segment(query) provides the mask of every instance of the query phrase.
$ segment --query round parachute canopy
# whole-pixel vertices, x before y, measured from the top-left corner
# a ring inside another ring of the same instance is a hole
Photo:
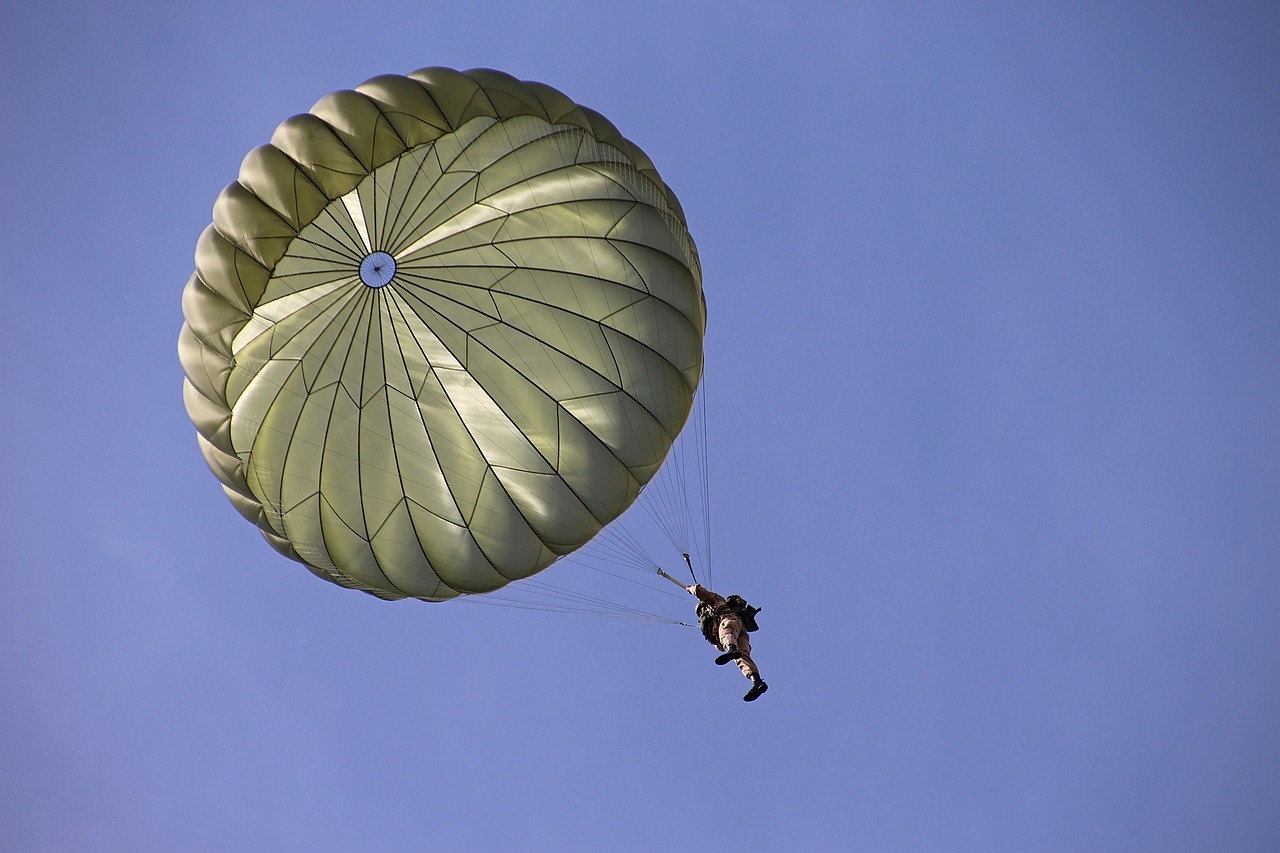
[[[681,209],[647,157],[602,117],[549,87],[489,70],[425,69],[403,76],[384,76],[322,98],[309,112],[283,121],[269,143],[248,153],[236,181],[222,192],[196,250],[196,270],[185,287],[179,353],[185,374],[184,397],[205,458],[238,511],[258,526],[271,546],[329,581],[382,597],[439,600],[494,590],[539,571],[582,545],[629,506],[659,467],[688,416],[702,372],[705,311],[698,258]]]

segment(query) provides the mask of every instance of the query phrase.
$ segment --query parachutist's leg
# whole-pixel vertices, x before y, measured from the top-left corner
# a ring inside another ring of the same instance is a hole
[[[750,655],[751,650],[749,634],[743,631],[737,639],[737,645],[739,652],[739,656],[736,661],[737,665],[744,676],[748,678],[758,677],[758,670],[753,660]]]
[[[727,650],[732,646],[738,645],[739,636],[744,634],[741,619],[735,615],[730,614],[721,617],[717,627],[718,647],[722,650]]]
[[[750,655],[750,644],[749,635],[744,631],[737,642],[742,653],[737,662],[740,669],[744,675],[751,680],[751,687],[743,698],[746,702],[754,701],[769,688],[761,677]]]

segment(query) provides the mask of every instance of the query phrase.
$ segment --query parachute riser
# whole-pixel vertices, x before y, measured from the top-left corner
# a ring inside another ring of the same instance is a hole
[[[657,570],[657,574],[683,589],[687,589],[686,585],[669,574],[659,567]]]

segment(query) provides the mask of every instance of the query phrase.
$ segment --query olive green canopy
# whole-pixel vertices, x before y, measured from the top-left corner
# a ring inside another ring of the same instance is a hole
[[[387,598],[438,600],[493,590],[537,572],[580,546],[627,508],[661,464],[689,413],[702,370],[705,312],[697,254],[678,203],[645,156],[606,120],[549,87],[493,71],[428,68],[403,77],[386,75],[321,99],[309,113],[288,119],[242,162],[238,180],[222,192],[196,249],[196,269],[184,291],[179,353],[186,377],[183,394],[205,458],[236,508],[280,551],[330,581]]]

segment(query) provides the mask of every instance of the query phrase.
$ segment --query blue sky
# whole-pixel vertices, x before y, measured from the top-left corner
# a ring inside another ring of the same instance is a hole
[[[338,3],[98,4],[52,0],[0,12],[2,318],[0,424],[7,451],[0,505],[0,848],[19,850],[707,850],[719,832],[756,850],[922,851],[1273,850],[1280,846],[1280,440],[1280,12],[1270,3],[632,3]],[[176,340],[195,241],[244,154],[329,91],[425,66],[491,67],[552,85],[607,116],[650,155],[681,200],[701,253],[709,308],[707,390],[716,585],[764,606],[755,654],[772,690],[753,705],[739,701],[745,683],[691,629],[520,610],[380,601],[324,583],[272,552],[230,506],[202,461],[182,406]]]

